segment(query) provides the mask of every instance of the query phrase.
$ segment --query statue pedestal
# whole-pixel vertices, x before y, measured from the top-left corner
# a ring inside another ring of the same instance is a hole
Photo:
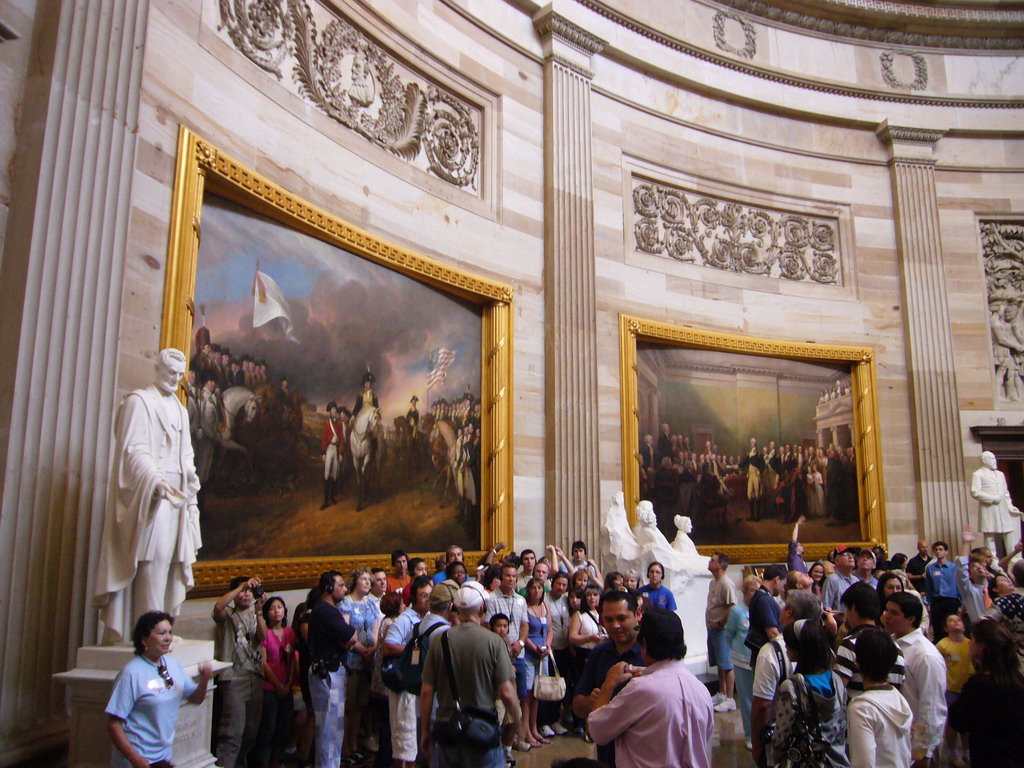
[[[135,654],[130,642],[107,646],[86,646],[78,649],[75,669],[56,674],[54,678],[68,686],[70,691],[71,719],[69,738],[69,768],[110,768],[112,743],[107,735],[108,716],[105,712],[117,673]],[[183,701],[177,725],[172,761],[177,768],[207,768],[216,762],[209,750],[212,732],[212,693],[214,685],[212,680],[206,697],[200,705],[194,705]],[[231,665],[213,660],[214,645],[212,641],[190,640],[178,637],[172,647],[173,654],[189,676],[198,677],[198,664],[211,661],[216,674]]]
[[[685,586],[680,588],[673,584],[666,584],[675,597],[677,608],[676,612],[682,623],[687,652],[684,660],[688,668],[694,675],[701,677],[709,672],[707,646],[707,633],[705,621],[705,612],[707,597],[713,577],[709,571],[689,572]]]

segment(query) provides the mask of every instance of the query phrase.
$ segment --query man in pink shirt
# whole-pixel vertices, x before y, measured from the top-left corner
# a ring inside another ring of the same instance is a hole
[[[588,719],[589,732],[599,745],[615,741],[616,768],[711,768],[710,744],[714,723],[712,700],[707,690],[686,667],[683,661],[686,651],[682,627],[677,613],[654,610],[644,613],[640,624],[639,639],[646,668],[634,668],[621,661],[612,668],[600,690],[597,702]],[[615,690],[624,684],[616,695]]]

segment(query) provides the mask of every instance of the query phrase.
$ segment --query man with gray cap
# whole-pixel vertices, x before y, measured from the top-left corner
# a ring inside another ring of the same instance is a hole
[[[617,663],[608,674],[588,718],[589,731],[599,745],[615,741],[616,765],[620,768],[709,768],[711,761],[711,740],[714,727],[714,712],[711,697],[704,685],[688,670],[683,660],[686,652],[682,625],[677,613],[653,609],[643,613],[638,637],[646,667],[634,667],[624,662]],[[613,699],[613,691],[624,682],[628,682]]]
[[[495,700],[500,698],[513,719],[513,723],[518,731],[521,714],[515,686],[515,672],[511,663],[507,646],[500,636],[482,627],[486,595],[478,582],[467,582],[455,593],[454,606],[458,613],[458,625],[448,630],[444,639],[431,644],[424,666],[420,702],[421,722],[429,723],[432,697],[437,694],[437,727],[456,716],[456,701],[451,689],[444,651],[447,644],[457,687],[458,707],[464,712],[471,709],[493,723],[496,732],[500,730],[495,709]],[[499,740],[491,747],[480,747],[461,737],[453,743],[436,744],[436,755],[438,768],[505,768],[505,756]],[[424,726],[421,739],[421,754],[428,755],[434,743],[431,729]]]

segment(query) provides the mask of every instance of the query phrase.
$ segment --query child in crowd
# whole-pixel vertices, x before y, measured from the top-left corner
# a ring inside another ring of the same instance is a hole
[[[970,641],[966,638],[964,624],[959,614],[951,614],[946,621],[946,636],[935,645],[945,661],[947,669],[947,686],[945,694],[947,711],[951,710],[965,683],[975,673],[970,656]],[[950,764],[956,768],[964,765],[961,736],[947,724],[945,734],[945,742],[950,752]]]
[[[895,641],[882,629],[868,628],[860,633],[854,650],[857,666],[863,681],[863,692],[851,700],[848,706],[848,743],[852,768],[909,768],[911,761],[911,727],[913,716],[904,696],[887,681],[897,660],[898,652]]]
[[[507,711],[502,700],[498,697],[495,704],[498,719],[502,727],[502,743],[504,748],[506,763],[515,763],[512,754],[512,746],[516,739],[517,732],[511,716]],[[509,637],[509,619],[505,614],[497,613],[491,617],[489,624],[490,629],[505,641],[509,651],[510,658],[514,658]]]

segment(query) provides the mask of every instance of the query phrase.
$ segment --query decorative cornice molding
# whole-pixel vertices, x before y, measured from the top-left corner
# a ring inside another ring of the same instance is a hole
[[[942,130],[938,130],[892,125],[886,121],[877,126],[876,133],[885,144],[890,146],[896,143],[934,146],[947,132]]]
[[[663,33],[637,21],[609,7],[600,0],[575,0],[582,6],[630,31],[683,54],[757,78],[799,88],[849,97],[868,99],[878,101],[938,106],[974,108],[1023,109],[1024,99],[977,99],[904,94],[819,82],[796,76],[767,70],[714,53]]]
[[[592,56],[601,52],[606,47],[606,41],[589,32],[565,17],[551,10],[546,9],[541,15],[535,18],[534,23],[536,29],[541,38],[553,37],[583,53]]]
[[[783,7],[764,0],[713,0],[712,4],[741,11],[777,25],[836,39],[922,48],[993,51],[1016,51],[1024,48],[1024,35],[1006,36],[975,34],[958,34],[957,27],[967,23],[971,32],[987,26],[994,30],[1024,23],[1024,12],[1008,10],[974,9],[928,6],[884,0],[817,0],[825,12],[845,14],[843,19]],[[867,11],[888,16],[890,23],[883,27],[850,20],[850,11],[862,14]],[[929,24],[935,28],[934,32],[913,31],[902,28],[912,24],[918,26]],[[829,5],[841,7],[831,11]]]

